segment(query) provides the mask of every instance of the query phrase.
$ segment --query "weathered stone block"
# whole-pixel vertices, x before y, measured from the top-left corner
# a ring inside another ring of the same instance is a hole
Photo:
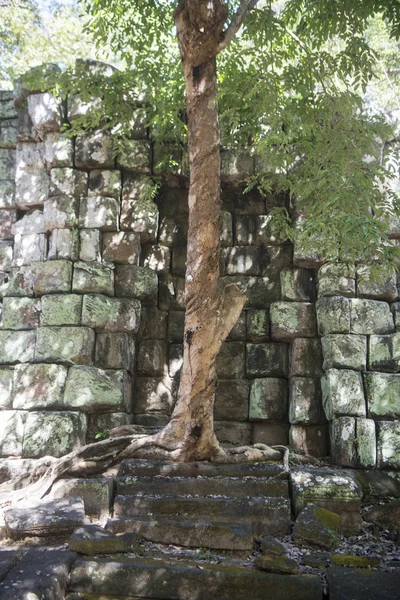
[[[231,446],[238,446],[249,445],[251,442],[251,424],[247,423],[230,421],[215,421],[214,428],[215,433],[220,443]]]
[[[151,269],[159,273],[169,273],[171,264],[171,250],[167,247],[159,245],[146,245],[142,247],[140,265],[147,268]]]
[[[64,404],[66,408],[78,409],[85,413],[108,412],[126,412],[130,409],[131,393],[131,381],[129,375],[125,372],[121,370],[117,371],[102,370],[94,367],[83,367],[77,366],[70,368],[66,383],[64,397]]]
[[[64,411],[64,412],[29,412],[26,419],[23,442],[22,457],[32,457],[37,458],[48,455],[60,457],[85,444],[86,424],[86,416],[75,412]]]
[[[13,246],[12,242],[5,242],[0,244],[0,272],[10,271],[12,266],[13,258]]]
[[[50,181],[48,173],[33,167],[26,167],[24,168],[19,166],[16,172],[16,204],[20,209],[25,210],[39,206],[43,206],[44,201],[48,198]]]
[[[316,235],[313,240],[313,247],[307,246],[301,243],[299,239],[295,242],[294,246],[293,261],[293,266],[310,269],[317,269],[321,266],[324,261],[324,257],[318,247],[320,245],[320,241]]]
[[[335,296],[331,297],[322,297],[317,300],[316,306],[318,329],[320,335],[325,335],[331,333],[350,333],[350,301],[346,298],[339,296]],[[352,331],[355,333],[362,333],[360,332]]]
[[[90,169],[100,168],[107,169],[111,169],[114,167],[113,150],[113,144],[112,137],[108,132],[96,131],[97,132],[86,133],[78,135],[76,139],[75,152],[75,164],[77,168]]]
[[[160,310],[154,307],[143,307],[141,315],[140,334],[141,339],[165,339],[167,336],[167,322],[168,312]]]
[[[234,152],[230,150],[225,149],[221,151],[221,178],[226,181],[234,182],[238,181],[241,182],[252,175],[254,171],[254,158],[249,151]]]
[[[14,238],[13,231],[13,227],[16,221],[16,210],[10,209],[2,209],[0,212],[0,240],[11,240]]]
[[[244,276],[228,276],[221,278],[221,283],[223,286],[235,283],[243,290],[248,299],[246,304],[246,308],[260,308],[265,309],[271,302],[279,300],[281,295],[280,288],[280,282],[279,275],[274,274],[266,277]]]
[[[81,261],[90,262],[97,261],[98,263],[101,259],[100,246],[100,238],[101,234],[98,230],[84,229],[79,231],[80,241],[80,246],[79,257]]]
[[[227,275],[261,275],[261,267],[260,262],[261,258],[260,253],[260,248],[256,247],[233,247],[228,250],[225,257],[226,265],[226,271]]]
[[[54,229],[49,236],[49,244],[48,257],[50,260],[63,259],[76,261],[78,259],[79,243],[79,233],[77,230],[65,229]]]
[[[63,498],[78,497],[83,499],[85,511],[85,515],[101,518],[108,517],[113,497],[113,479],[104,477],[93,479],[61,479],[56,482],[51,491],[51,498]]]
[[[140,315],[140,303],[136,300],[113,298],[107,297],[99,294],[97,295],[84,295],[82,309],[82,325],[94,328],[92,329],[108,332],[125,332],[136,333],[139,327]]]
[[[255,342],[261,342],[266,341],[270,339],[269,330],[270,326],[269,311],[261,309],[252,309],[247,311],[246,332],[246,336],[248,341]]]
[[[217,387],[214,411],[214,417],[216,420],[237,421],[247,421],[249,412],[249,382],[245,380],[220,380]],[[171,364],[171,355],[170,357],[170,366]],[[170,375],[172,374],[170,369]]]
[[[0,297],[4,297],[11,296],[16,297],[33,296],[34,273],[30,267],[25,266],[17,268],[13,268],[9,274],[2,274],[0,286]]]
[[[283,445],[287,446],[289,442],[289,424],[276,424],[263,422],[259,423],[252,423],[252,444],[261,443],[272,446],[275,445]]]
[[[290,423],[295,424],[303,423],[304,424],[319,424],[325,421],[322,405],[320,379],[293,377],[290,379],[289,396],[289,419]]]
[[[16,164],[16,151],[13,149],[6,149],[0,148],[0,180],[12,180],[14,176]]]
[[[375,300],[357,299],[350,299],[351,313],[351,333],[368,335],[371,334],[381,334],[392,333],[394,329],[393,317],[391,313],[389,305],[385,302],[380,302]]]
[[[183,214],[188,215],[189,210],[188,203],[188,190],[180,187],[163,187],[157,200],[160,208],[160,216],[162,217],[166,216],[171,217],[178,217]]]
[[[246,338],[246,311],[242,311],[236,323],[227,337],[227,341],[244,341]],[[264,341],[263,339],[259,341]]]
[[[166,274],[161,274],[159,277],[159,308],[163,310],[168,310],[185,311],[185,293],[184,295],[185,282],[185,278],[176,277]]]
[[[298,453],[310,456],[319,457],[324,457],[328,455],[328,427],[323,425],[299,425],[297,424],[290,427],[289,436],[289,444]]]
[[[236,246],[246,246],[250,245],[261,246],[267,246],[281,243],[281,241],[272,230],[271,225],[271,217],[268,215],[255,215],[245,214],[247,215],[235,216],[235,222],[236,223],[234,241]]]
[[[155,242],[157,237],[158,223],[158,208],[152,199],[153,182],[145,176],[128,175],[123,183],[121,213],[121,230],[131,230],[140,234],[142,243]]]
[[[11,91],[2,91],[0,98],[0,119],[7,119],[11,118],[12,119],[17,116],[17,111],[14,105],[13,92]]]
[[[182,246],[187,243],[188,221],[187,215],[181,215],[173,218],[171,217],[163,217],[161,220],[159,230],[159,241],[160,245],[170,247]]]
[[[377,462],[379,467],[383,468],[400,469],[400,421],[396,421],[381,421],[377,422]]]
[[[110,296],[114,296],[114,271],[110,268],[99,265],[81,262],[74,263],[74,268],[72,284],[72,289],[74,292],[85,293],[95,293],[104,294]]]
[[[186,272],[186,268],[187,248],[185,247],[180,247],[178,246],[173,248],[172,253],[172,268],[171,270],[173,275],[184,277]]]
[[[102,101],[100,97],[95,97],[93,96],[88,100],[83,101],[82,99],[77,96],[68,96],[68,119],[71,121],[81,118],[85,116],[91,111],[97,112],[102,110]]]
[[[273,302],[270,307],[271,329],[271,333],[272,339],[289,342],[296,337],[316,337],[316,321],[314,304],[309,303],[291,302]]]
[[[86,172],[71,168],[53,168],[50,172],[50,180],[49,197],[63,195],[79,197],[87,195],[88,180],[88,176]]]
[[[63,407],[63,393],[68,370],[63,366],[51,364],[26,364],[24,365],[17,365],[14,372],[14,391],[13,408],[22,410],[59,409]]]
[[[29,95],[27,99],[28,105],[28,111],[33,124],[36,130],[41,134],[50,131],[59,131],[62,123],[62,113],[61,100],[50,93],[47,92],[43,93]]]
[[[180,311],[169,311],[168,316],[168,327],[167,331],[168,341],[174,343],[183,343],[185,313]]]
[[[12,181],[0,181],[0,208],[12,208],[16,206],[15,201],[15,183]]]
[[[139,140],[129,140],[128,144],[123,149],[118,158],[118,165],[122,170],[146,174],[151,173],[151,149],[149,141]]]
[[[51,293],[69,292],[71,288],[72,272],[72,264],[70,261],[60,260],[51,260],[53,261],[35,263],[34,272],[35,277],[33,287],[34,293],[37,295],[41,295]]]
[[[247,351],[246,372],[249,377],[288,377],[288,345],[281,343],[265,343],[263,344],[247,344]]]
[[[244,378],[245,372],[245,347],[244,343],[238,342],[225,342],[217,356],[216,361],[216,369],[218,378],[223,379],[240,379]]]
[[[4,120],[0,122],[0,147],[5,148],[12,149],[16,147],[17,139],[17,121],[13,119],[11,120]]]
[[[41,362],[59,362],[71,365],[78,364],[88,365],[92,364],[92,360],[95,336],[92,329],[85,327],[42,327],[37,330],[37,341],[35,355],[35,360]]]
[[[43,261],[47,259],[47,238],[46,234],[34,234],[22,235],[18,233],[15,235],[14,242],[14,264],[17,266],[29,265],[34,262]]]
[[[323,405],[326,416],[328,420],[347,415],[350,416],[357,416],[366,417],[366,411],[363,384],[361,373],[349,370],[328,369],[321,380]]]
[[[339,465],[346,467],[355,467],[357,463],[356,446],[356,420],[354,417],[346,416],[341,416],[343,417],[334,418],[330,423],[331,454],[334,462]]]
[[[232,215],[226,211],[222,211],[221,214],[222,224],[220,236],[220,242],[222,247],[228,247],[233,245],[233,236]]]
[[[34,357],[36,338],[36,331],[20,331],[0,330],[0,364],[14,364],[19,362],[23,363],[33,361]]]
[[[400,375],[381,373],[365,373],[364,377],[369,416],[381,418],[381,417],[400,418],[400,405],[399,401],[400,387]]]
[[[133,337],[125,333],[99,333],[96,337],[95,360],[96,366],[105,369],[124,369],[132,373],[134,369],[135,359],[135,345]]]
[[[80,198],[79,223],[80,228],[97,229],[104,231],[113,231],[118,228],[119,206],[119,202],[114,198],[99,196],[89,196]]]
[[[87,442],[90,443],[97,441],[96,435],[100,433],[106,433],[116,427],[130,424],[132,420],[132,415],[125,413],[106,413],[98,415],[92,414],[88,414]]]
[[[82,301],[82,296],[71,294],[66,295],[53,295],[43,296],[41,300],[41,317],[40,322],[41,326],[77,325],[80,324]]]
[[[2,327],[6,329],[25,330],[34,329],[39,326],[39,321],[41,306],[41,301],[30,298],[26,298],[8,297],[3,299],[3,306]]]
[[[170,344],[168,351],[168,373],[171,378],[179,379],[183,363],[183,344]]]
[[[0,456],[20,456],[22,453],[22,446],[24,434],[24,426],[27,413],[13,410],[5,410],[1,412],[0,429]]]
[[[173,380],[165,376],[162,378],[151,378],[137,377],[135,383],[136,393],[134,394],[133,411],[134,414],[140,414],[156,412],[160,412],[169,415],[175,402],[175,388]]]
[[[89,190],[88,195],[111,197],[119,199],[120,197],[122,187],[121,180],[121,172],[118,170],[92,170],[89,174]]]
[[[369,339],[369,367],[371,370],[396,372],[400,371],[400,335],[397,333],[389,335],[371,335]]]
[[[74,151],[73,140],[64,136],[63,134],[52,132],[44,135],[43,138],[43,156],[46,168],[49,170],[55,167],[61,168],[62,167],[73,167],[73,159]]]
[[[19,234],[23,235],[45,233],[46,231],[44,224],[44,220],[43,211],[39,210],[33,210],[26,214],[14,224],[13,228],[13,232],[15,235]]]
[[[11,408],[12,403],[13,385],[13,377],[14,373],[12,369],[0,368],[0,409],[2,410]]]
[[[332,368],[349,368],[355,370],[366,371],[367,345],[367,340],[366,336],[356,335],[334,334],[322,337],[322,347],[324,359],[323,367],[325,371]]]
[[[103,233],[103,259],[109,261],[116,263],[139,265],[140,249],[140,235],[136,233],[118,232]]]
[[[140,346],[138,354],[137,371],[138,375],[150,377],[155,377],[164,375],[167,371],[167,355],[165,342],[161,340],[142,340]]]
[[[44,225],[46,230],[63,229],[76,227],[78,219],[78,199],[73,196],[62,195],[58,196],[54,196],[45,201],[43,213],[44,217]]]
[[[318,377],[322,376],[322,353],[321,344],[319,339],[301,338],[297,338],[293,340],[291,347],[290,360],[290,376],[311,377]]]
[[[282,296],[283,300],[302,302],[314,302],[316,293],[315,286],[315,276],[313,270],[301,269],[295,269],[285,268],[280,273]]]
[[[318,272],[318,297],[329,296],[335,296],[354,297],[356,294],[355,279],[355,270],[349,268],[342,264],[328,264],[322,265]]]
[[[396,273],[394,272],[383,281],[375,281],[370,278],[370,269],[364,266],[359,269],[358,274],[357,293],[359,298],[369,298],[377,300],[384,300],[390,302],[395,300],[398,298],[398,294],[396,278]]]
[[[374,467],[376,463],[376,440],[375,423],[372,419],[356,418],[356,448],[357,452],[358,466],[362,468]]]
[[[158,285],[158,278],[156,273],[150,269],[131,265],[117,265],[115,271],[115,291],[117,296],[124,297],[136,298],[142,301],[146,304],[153,305],[157,305]]]
[[[286,421],[287,417],[288,396],[287,381],[283,379],[273,378],[265,378],[261,379],[256,379],[251,383],[249,413],[250,420]]]

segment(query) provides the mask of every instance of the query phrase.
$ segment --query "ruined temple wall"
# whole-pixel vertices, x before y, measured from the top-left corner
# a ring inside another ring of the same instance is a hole
[[[184,172],[168,173],[157,196],[152,200],[149,176],[157,173],[157,151],[142,124],[136,125],[129,154],[115,161],[110,134],[98,131],[69,139],[59,134],[62,123],[82,115],[86,107],[73,99],[63,104],[48,94],[29,94],[26,107],[16,110],[9,92],[0,95],[0,294],[3,303],[0,336],[0,455],[34,458],[47,454],[61,455],[112,426],[133,422],[145,426],[160,426],[168,421],[177,393],[182,356],[187,215],[187,179]],[[331,452],[338,465],[395,468],[400,467],[400,383],[398,297],[396,276],[380,286],[362,283],[357,273],[322,265],[318,256],[305,256],[301,249],[278,243],[270,231],[268,214],[273,206],[287,202],[284,197],[241,193],[240,185],[255,169],[251,154],[236,156],[225,150],[221,155],[223,182],[223,226],[221,234],[221,276],[225,282],[238,282],[246,291],[248,303],[217,359],[218,383],[215,413],[217,435],[225,443],[291,444],[300,451],[322,457]],[[393,238],[400,234],[400,229],[393,223]]]

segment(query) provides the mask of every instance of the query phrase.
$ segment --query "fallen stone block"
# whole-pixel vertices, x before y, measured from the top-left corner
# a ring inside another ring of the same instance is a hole
[[[339,539],[336,533],[339,527],[340,521],[340,516],[333,512],[319,507],[313,504],[307,504],[298,516],[294,525],[292,536],[295,543],[319,547],[328,550],[335,548],[339,545]]]
[[[133,533],[125,533],[118,536],[103,528],[97,525],[86,525],[75,530],[68,541],[68,545],[71,550],[80,554],[92,556],[104,554],[111,554],[132,552],[137,544],[137,536]]]
[[[254,559],[254,567],[259,570],[276,573],[292,575],[300,574],[300,570],[297,562],[291,559],[284,556],[279,556],[266,554],[262,554]]]
[[[51,492],[51,498],[54,499],[70,497],[78,497],[82,499],[84,503],[84,508],[87,515],[103,518],[108,516],[113,500],[113,478],[102,477],[100,478],[90,478],[82,479],[77,478],[69,479],[59,479],[53,486]]]
[[[329,593],[330,600],[342,600],[346,599],[361,600],[393,600],[398,594],[400,583],[400,572],[395,572],[362,570],[348,567],[332,566],[327,570]]]

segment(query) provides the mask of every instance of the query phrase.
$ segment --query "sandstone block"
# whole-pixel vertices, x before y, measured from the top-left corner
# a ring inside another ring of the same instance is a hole
[[[6,149],[0,148],[0,180],[13,180],[14,176],[16,164],[16,151],[13,149]]]
[[[39,206],[43,206],[45,200],[48,199],[50,182],[48,173],[33,167],[21,167],[19,166],[16,172],[16,204],[20,209],[25,210]]]
[[[44,208],[43,212],[44,216],[44,225],[46,230],[63,229],[76,227],[78,219],[78,199],[73,196],[61,195],[59,196],[54,196],[44,201]]]
[[[88,195],[111,197],[119,199],[120,197],[122,187],[121,180],[121,172],[118,170],[92,170],[89,174],[89,191]]]
[[[331,454],[333,459],[336,464],[346,467],[355,467],[357,463],[356,446],[356,419],[353,417],[342,417],[334,418],[330,423]]]
[[[128,144],[123,149],[118,158],[118,166],[125,171],[134,172],[145,174],[151,173],[151,149],[149,141],[139,140],[129,140]]]
[[[88,100],[83,101],[82,99],[77,96],[68,96],[68,119],[71,121],[81,118],[87,115],[91,112],[97,112],[102,109],[102,101],[100,97],[95,97],[93,96]]]
[[[285,300],[300,302],[314,302],[316,294],[315,285],[315,275],[313,270],[303,269],[297,269],[285,268],[280,273],[282,293],[282,299]]]
[[[214,424],[214,431],[220,443],[232,446],[238,446],[249,445],[251,442],[251,424],[247,423],[231,421],[216,421]]]
[[[378,466],[382,468],[399,469],[400,467],[400,421],[381,421],[377,422],[377,460]]]
[[[319,339],[301,338],[295,338],[292,343],[290,357],[290,376],[311,377],[319,377],[323,374],[322,367],[322,354],[321,343]]]
[[[36,295],[40,295],[52,293],[69,292],[71,288],[72,272],[72,262],[63,260],[53,260],[46,262],[39,262],[35,264],[34,273],[35,277],[33,287],[34,292]]]
[[[185,281],[183,277],[178,277],[163,273],[159,277],[159,299],[158,304],[160,309],[164,310],[185,311],[185,294],[184,296]]]
[[[252,175],[254,171],[254,158],[249,151],[234,152],[234,151],[224,149],[221,152],[221,178],[226,181],[234,182],[239,181],[241,182]]]
[[[359,467],[364,468],[374,467],[376,464],[376,440],[375,423],[372,419],[360,418],[356,418],[356,444],[358,464]]]
[[[375,281],[371,279],[369,269],[366,267],[361,267],[358,272],[359,277],[358,281],[357,290],[359,298],[368,298],[378,300],[383,300],[389,302],[396,300],[398,298],[398,294],[396,278],[396,273],[392,272],[390,276],[383,281]]]
[[[133,414],[156,413],[170,414],[175,400],[175,393],[173,381],[165,376],[162,378],[151,378],[137,377],[135,384],[136,392],[134,395],[133,410]]]
[[[81,228],[94,229],[98,229],[104,231],[113,231],[118,228],[119,208],[119,202],[114,198],[99,196],[89,196],[80,198],[79,225]]]
[[[143,307],[141,315],[140,334],[141,339],[165,339],[167,336],[167,322],[168,312],[160,310],[154,307]]]
[[[80,293],[93,293],[104,294],[110,296],[114,296],[114,271],[110,268],[99,265],[82,262],[78,262],[74,264],[72,284],[72,291]]]
[[[267,215],[256,215],[246,214],[244,215],[236,216],[235,220],[236,226],[234,240],[235,245],[242,246],[254,245],[257,246],[267,246],[281,243],[281,241],[274,233],[271,227],[271,217]]]
[[[11,240],[14,238],[13,233],[13,227],[16,221],[16,211],[12,209],[2,209],[0,212],[0,240]]]
[[[292,377],[290,380],[289,395],[289,420],[291,424],[319,424],[325,421],[322,405],[321,388],[319,379],[300,377]]]
[[[328,427],[323,425],[291,425],[289,432],[289,444],[297,452],[304,455],[319,457],[324,457],[328,455],[329,442],[328,437]]]
[[[164,375],[167,371],[167,360],[166,345],[164,341],[160,340],[142,340],[140,344],[138,355],[137,370],[138,375],[150,377],[155,377]]]
[[[172,274],[178,276],[185,277],[186,269],[187,247],[180,247],[178,246],[172,249],[172,266],[171,270]]]
[[[112,137],[108,132],[96,131],[97,132],[86,133],[78,135],[76,139],[75,154],[75,164],[77,168],[90,169],[102,168],[105,169],[111,169],[114,167],[113,150],[113,144]]]
[[[262,342],[266,341],[270,339],[270,335],[269,330],[270,326],[269,311],[261,309],[252,309],[247,311],[246,330],[246,336],[248,341],[255,342]]]
[[[248,276],[243,276],[239,275],[235,276],[228,276],[221,278],[221,283],[223,286],[234,283],[240,287],[246,295],[248,299],[246,304],[246,308],[260,308],[265,309],[271,302],[279,300],[281,295],[279,274],[271,273],[271,275],[263,277]]]
[[[366,412],[363,383],[361,373],[349,370],[329,369],[321,380],[323,405],[326,416],[328,420],[343,416],[357,416],[366,417]]]
[[[325,335],[331,333],[350,333],[350,301],[346,298],[338,296],[337,296],[319,298],[316,304],[318,330],[320,335]],[[355,333],[363,333],[356,331],[351,330]]]
[[[85,327],[40,327],[37,333],[37,341],[35,355],[35,360],[41,362],[62,363],[70,365],[78,364],[87,365],[92,364],[92,360],[95,336],[92,329]]]
[[[308,504],[301,512],[298,516],[293,529],[293,538],[295,542],[301,545],[314,546],[328,550],[336,548],[339,544],[339,539],[336,533],[340,523],[340,516],[332,511],[328,511],[313,504]]]
[[[377,371],[387,371],[396,372],[400,371],[400,335],[397,333],[394,334],[384,335],[371,335],[369,338],[369,369]]]
[[[72,139],[65,137],[63,134],[52,132],[44,134],[43,139],[43,156],[46,168],[49,170],[55,167],[61,168],[62,167],[72,167],[73,165],[74,148]]]
[[[171,217],[165,216],[161,218],[159,230],[159,241],[160,245],[173,248],[173,247],[185,245],[187,243],[188,221],[188,217],[184,214],[173,218]]]
[[[120,412],[128,411],[130,406],[130,389],[131,383],[129,375],[122,370],[116,371],[103,370],[92,367],[83,367],[78,366],[70,368],[66,383],[64,397],[64,406],[71,409],[78,409],[85,413],[108,412]]]
[[[9,274],[2,274],[0,285],[0,297],[4,297],[11,296],[16,297],[33,296],[34,274],[29,266],[23,266],[18,268],[13,268]]]
[[[79,234],[77,230],[65,229],[54,229],[49,236],[49,243],[48,258],[51,260],[63,259],[76,261],[78,260],[79,242]]]
[[[113,478],[101,477],[94,479],[61,479],[56,482],[51,491],[51,498],[64,498],[77,497],[82,498],[84,504],[85,514],[99,518],[108,517],[113,497]]]
[[[59,131],[62,123],[62,112],[61,101],[50,93],[47,92],[43,93],[29,95],[27,99],[29,115],[36,130],[41,134],[50,131]]]
[[[246,338],[246,311],[242,311],[235,325],[232,329],[228,336],[227,341],[244,341]],[[264,341],[263,339],[258,341]]]
[[[11,408],[12,403],[13,385],[13,377],[14,373],[12,369],[0,368],[0,410],[8,409]]]
[[[96,436],[100,433],[106,434],[114,428],[130,424],[132,420],[132,415],[125,413],[114,413],[92,414],[88,414],[87,443],[91,443],[97,440]]]
[[[11,91],[2,91],[0,98],[0,119],[14,119],[17,115],[16,109],[14,105],[13,92]]]
[[[80,244],[79,257],[81,261],[90,262],[97,261],[98,263],[101,259],[100,246],[100,231],[96,230],[87,229],[83,229],[79,231],[80,240]]]
[[[13,408],[23,410],[58,409],[62,408],[63,402],[63,392],[67,375],[67,369],[63,366],[51,364],[25,364],[16,366],[14,373],[14,391]]]
[[[322,347],[324,359],[323,367],[325,371],[332,368],[349,368],[355,370],[366,371],[367,347],[367,340],[366,336],[357,335],[335,334],[322,336]]]
[[[140,235],[136,233],[121,232],[103,233],[103,259],[115,263],[129,264],[138,265],[141,250],[140,243]]]
[[[80,325],[82,301],[82,296],[71,294],[66,295],[53,295],[43,296],[41,300],[41,318],[40,322],[41,326]]]
[[[164,246],[158,245],[146,245],[142,248],[141,255],[140,265],[147,268],[151,269],[159,273],[169,273],[171,265],[171,253],[170,249]]]
[[[271,327],[271,333],[272,339],[289,342],[296,337],[316,337],[316,321],[314,305],[310,303],[290,302],[273,302],[270,307]]]
[[[170,344],[168,350],[168,373],[171,378],[179,379],[183,363],[183,344]],[[221,381],[218,382],[220,385]]]
[[[5,242],[0,244],[0,272],[10,271],[12,266],[13,260],[13,246],[12,242]]]
[[[351,311],[351,333],[368,335],[371,334],[383,334],[392,333],[394,329],[393,317],[390,311],[389,303],[374,300],[358,299],[350,299]]]
[[[281,343],[265,343],[263,344],[247,344],[247,351],[246,372],[249,377],[288,377],[288,345]]]
[[[152,199],[153,184],[149,178],[145,176],[135,175],[129,175],[124,181],[122,193],[121,216],[121,230],[131,230],[140,234],[141,243],[155,242],[157,237],[158,223],[158,208]]]
[[[249,382],[245,380],[240,380],[220,380],[217,387],[214,411],[214,417],[216,420],[229,421],[247,421],[249,412]],[[170,365],[171,363],[171,355],[170,357]],[[170,370],[170,375],[172,374]]]
[[[223,379],[239,379],[244,378],[245,370],[245,345],[240,342],[225,342],[217,356],[216,363],[216,369],[218,378]]]
[[[58,168],[60,167],[51,169],[50,174],[50,182],[49,195],[50,197],[63,195],[79,197],[82,196],[87,196],[88,176],[86,172],[71,168]]]
[[[17,127],[16,125],[17,121],[13,119],[11,120],[4,120],[0,122],[0,147],[5,148],[12,149],[16,147],[17,139]]]
[[[275,378],[268,378],[256,379],[251,383],[249,413],[250,420],[286,421],[287,417],[288,396],[287,381],[283,379]]]
[[[169,342],[176,343],[183,343],[184,327],[184,323],[185,313],[180,311],[169,311],[168,316],[168,324],[167,335]]]
[[[252,444],[261,443],[272,446],[275,445],[283,445],[287,446],[289,443],[289,424],[276,424],[264,422],[256,423],[252,423]]]
[[[4,329],[25,330],[34,329],[39,326],[39,321],[41,306],[41,301],[30,298],[26,298],[8,297],[3,299],[3,309],[2,326]]]
[[[14,224],[13,229],[13,233],[16,235],[20,234],[23,235],[45,233],[46,231],[44,224],[44,218],[42,210],[34,210],[27,213]]]
[[[318,297],[329,296],[353,297],[356,295],[355,280],[355,270],[347,267],[341,264],[328,264],[322,265],[318,272]]]
[[[22,453],[22,457],[30,457],[37,458],[48,455],[58,457],[62,456],[81,446],[85,443],[86,425],[86,416],[76,412],[65,411],[61,412],[30,412],[27,414],[24,433]]]
[[[233,236],[232,215],[226,211],[222,211],[222,226],[220,236],[220,242],[222,247],[228,247],[233,245]]]
[[[46,234],[32,234],[22,235],[19,233],[15,235],[14,242],[14,264],[17,266],[29,265],[34,262],[44,261],[47,257],[47,238]]]
[[[400,385],[400,375],[383,373],[365,373],[364,377],[368,407],[368,412],[370,416],[380,418],[385,417],[398,419],[400,416],[400,407],[399,403]]]
[[[261,257],[260,252],[260,248],[256,247],[238,247],[228,248],[225,259],[226,265],[226,271],[227,275],[261,275],[261,267],[260,263]]]
[[[132,297],[142,301],[146,304],[153,305],[157,305],[158,283],[158,278],[156,273],[150,269],[131,265],[117,265],[115,271],[115,287],[116,295],[120,297]]]
[[[22,446],[24,434],[24,427],[27,413],[13,410],[3,410],[1,413],[0,428],[0,456],[20,456],[22,452]]]
[[[96,366],[105,369],[124,369],[132,373],[134,369],[135,361],[135,345],[133,337],[125,333],[98,333],[96,336],[95,361]]]
[[[16,206],[15,201],[15,183],[12,181],[0,181],[0,208],[12,208]]]
[[[140,303],[136,300],[111,298],[98,294],[96,295],[84,295],[82,309],[82,325],[98,330],[108,332],[125,332],[136,333],[139,327],[140,315]]]
[[[396,332],[400,331],[400,302],[395,302],[390,305],[394,321],[395,329]]]
[[[23,363],[33,361],[34,357],[36,338],[36,331],[20,331],[0,330],[0,364],[14,364],[19,362]]]

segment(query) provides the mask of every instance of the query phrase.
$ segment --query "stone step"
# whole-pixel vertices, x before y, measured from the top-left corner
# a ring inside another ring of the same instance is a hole
[[[129,533],[136,533],[139,538],[156,543],[169,544],[196,548],[200,547],[217,550],[245,551],[253,549],[253,535],[251,525],[238,523],[218,523],[181,521],[165,519],[156,519],[144,520],[136,518],[134,519],[112,519],[107,522],[106,529],[116,534]]]
[[[226,523],[239,522],[243,524],[251,524],[254,535],[268,535],[283,536],[287,534],[291,525],[291,505],[289,500],[281,498],[221,498],[199,497],[184,498],[139,496],[135,498],[131,496],[116,496],[114,503],[114,518],[131,518],[141,516],[147,517],[154,516],[158,518],[168,518],[173,517],[192,522],[203,518],[212,523]]]
[[[306,576],[281,575],[257,571],[250,568],[232,567],[224,567],[219,565],[187,564],[146,559],[119,559],[114,556],[112,561],[105,559],[83,559],[76,561],[71,571],[69,591],[80,593],[85,597],[118,600],[118,598],[142,598],[164,600],[241,600],[249,599],[256,600],[322,600],[323,594],[322,583],[318,577]]]
[[[277,479],[265,479],[261,477],[251,478],[218,477],[165,477],[161,476],[149,477],[124,476],[116,478],[116,494],[125,496],[130,495],[134,496],[143,495],[188,496],[218,496],[242,498],[249,497],[272,497],[289,498],[288,482]]]
[[[256,464],[233,464],[219,465],[208,462],[183,462],[179,463],[167,461],[160,461],[133,459],[124,459],[120,464],[118,476],[145,476],[152,477],[157,476],[170,477],[255,477],[270,478],[289,479],[281,464],[254,463]]]

